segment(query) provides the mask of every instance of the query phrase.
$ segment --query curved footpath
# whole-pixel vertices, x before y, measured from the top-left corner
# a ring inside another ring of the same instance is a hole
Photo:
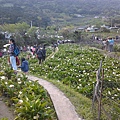
[[[59,120],[84,120],[80,118],[79,117],[76,112],[74,107],[69,100],[64,94],[63,92],[62,92],[55,86],[51,83],[47,81],[34,76],[28,75],[28,79],[34,81],[38,80],[39,84],[41,85],[46,89],[50,96],[54,106],[58,119]]]

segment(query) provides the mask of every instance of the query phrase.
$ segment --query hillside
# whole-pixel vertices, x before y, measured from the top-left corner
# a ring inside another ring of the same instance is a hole
[[[92,16],[90,17],[97,16],[104,16],[111,17],[116,16],[120,14],[120,0],[102,0],[102,3],[101,0],[68,0],[25,0],[0,0],[0,12],[1,10],[0,19],[0,24],[9,23],[24,22],[22,21],[29,23],[32,21],[33,21],[33,25],[40,26],[45,26],[53,24],[68,23],[75,23],[77,19],[77,22],[84,18],[81,17]]]

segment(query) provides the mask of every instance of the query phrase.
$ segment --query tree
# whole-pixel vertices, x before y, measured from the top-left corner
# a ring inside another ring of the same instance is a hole
[[[81,39],[81,32],[80,31],[76,31],[73,33],[73,37],[76,41],[80,41]]]
[[[26,23],[24,21],[23,23],[9,24],[5,24],[0,26],[0,29],[5,32],[8,31],[6,32],[13,33],[18,33],[22,35],[31,27]]]
[[[64,38],[64,39],[68,39],[69,37],[69,33],[70,33],[68,29],[63,29],[61,32],[61,33]]]
[[[15,24],[16,27],[15,28],[17,33],[21,34],[22,35],[26,33],[26,30],[27,32],[30,27],[31,26],[26,23],[24,21],[23,23],[19,23]]]
[[[27,32],[27,36],[31,37],[30,38],[31,43],[36,44],[38,43],[38,36],[40,33],[38,28],[34,26],[31,28],[30,27],[28,31]]]
[[[41,26],[45,28],[47,28],[47,25],[48,27],[51,23],[51,19],[49,17],[45,16],[41,18],[40,25]]]
[[[25,43],[24,38],[24,36],[26,32],[30,27],[27,23],[23,22],[24,23],[9,24],[5,24],[0,26],[1,31],[6,32],[7,30],[8,33],[12,33],[11,37],[15,38],[16,42],[20,44],[21,44]]]

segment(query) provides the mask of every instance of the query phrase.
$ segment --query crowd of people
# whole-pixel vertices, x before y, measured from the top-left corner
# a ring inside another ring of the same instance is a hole
[[[9,62],[11,66],[11,67],[14,71],[15,74],[17,74],[17,69],[19,68],[26,74],[28,73],[29,69],[29,65],[28,60],[32,57],[36,58],[38,59],[38,63],[41,64],[44,60],[45,62],[46,56],[46,49],[44,44],[43,46],[41,45],[28,46],[26,47],[27,46],[21,47],[20,46],[20,51],[23,52],[28,52],[27,56],[25,57],[27,58],[21,58],[21,65],[17,63],[18,59],[17,61],[18,57],[17,56],[16,57],[14,53],[14,49],[16,45],[16,44],[14,39],[10,39],[9,42],[10,45],[8,50],[9,58]],[[102,40],[103,48],[103,50],[105,50],[109,52],[113,52],[114,51],[113,48],[115,40],[114,38],[109,37],[109,38]],[[52,43],[53,50],[55,53],[55,50],[58,46],[60,43]],[[1,52],[0,55],[1,56],[2,56]],[[18,66],[19,65],[21,66]]]
[[[39,46],[35,45],[30,47],[31,46],[25,47],[26,46],[22,47],[24,48],[20,47],[20,51],[23,52],[28,52],[28,56],[27,54],[26,58],[23,58],[22,56],[21,61],[21,65],[18,66],[17,64],[18,60],[18,56],[15,56],[14,49],[15,51],[16,44],[14,39],[10,39],[9,42],[10,45],[8,50],[9,58],[9,62],[11,67],[14,71],[15,74],[17,74],[17,69],[19,68],[21,69],[23,73],[27,74],[29,70],[29,64],[28,60],[32,57],[34,56],[38,59],[38,63],[41,64],[44,60],[45,62],[46,54],[46,50],[44,44],[42,47],[41,45]]]

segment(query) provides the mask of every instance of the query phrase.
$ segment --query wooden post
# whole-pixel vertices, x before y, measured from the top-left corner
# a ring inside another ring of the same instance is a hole
[[[98,107],[99,105],[98,112],[98,120],[100,120],[101,114],[101,105],[102,95],[102,91],[103,87],[102,89],[103,85],[104,75],[104,69],[102,69],[102,80],[99,82],[101,82],[100,93],[99,103]]]

